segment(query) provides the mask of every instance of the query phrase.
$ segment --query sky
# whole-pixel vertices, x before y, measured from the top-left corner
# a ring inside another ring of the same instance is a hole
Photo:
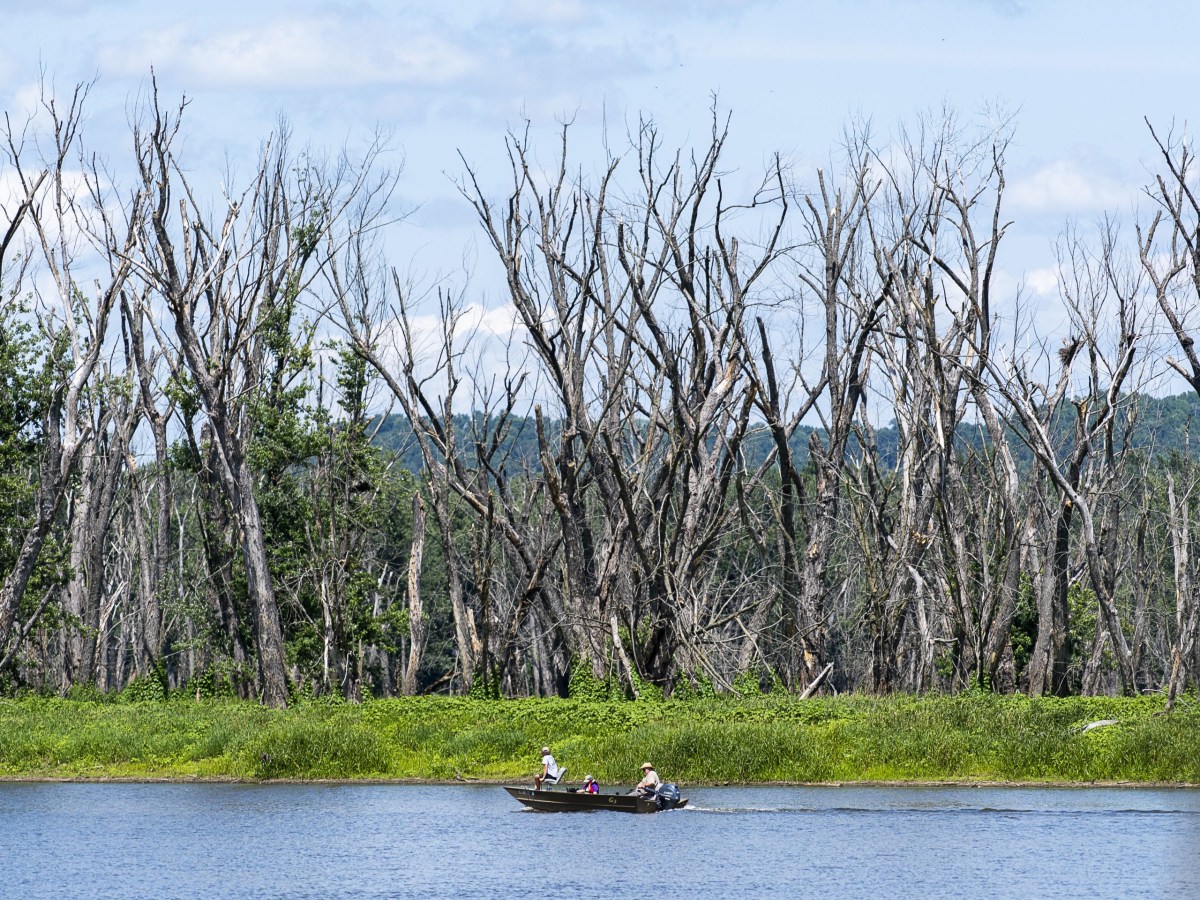
[[[870,119],[877,134],[946,104],[968,117],[994,106],[1016,112],[1016,136],[1009,155],[1005,284],[1024,287],[1054,315],[1053,243],[1068,220],[1089,224],[1107,211],[1130,221],[1147,205],[1140,192],[1156,162],[1144,117],[1162,129],[1196,120],[1200,66],[1194,48],[1200,17],[1195,0],[828,0],[517,0],[424,2],[207,0],[201,4],[107,0],[0,0],[0,108],[15,116],[35,103],[40,72],[60,92],[95,77],[85,136],[92,146],[115,157],[129,146],[129,113],[154,70],[161,95],[191,97],[185,124],[189,160],[196,169],[222,170],[226,160],[250,162],[263,138],[284,115],[299,140],[330,148],[363,145],[378,127],[392,133],[392,164],[404,163],[398,197],[413,212],[388,240],[390,252],[421,279],[480,265],[473,214],[454,186],[466,159],[501,194],[505,132],[532,122],[536,143],[553,156],[558,122],[573,119],[578,159],[601,156],[601,135],[643,115],[655,118],[670,145],[705,142],[713,99],[733,116],[728,162],[752,179],[777,150],[803,174],[826,162],[851,119]],[[483,265],[477,282],[485,303],[502,304]]]

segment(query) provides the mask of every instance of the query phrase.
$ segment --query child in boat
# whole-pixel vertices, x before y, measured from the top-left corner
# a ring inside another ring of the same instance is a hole
[[[542,772],[534,776],[535,790],[539,790],[544,782],[554,785],[558,783],[564,770],[557,765],[548,745],[542,748]]]
[[[579,792],[594,794],[599,794],[599,786],[591,774],[585,776],[584,785],[579,790]]]

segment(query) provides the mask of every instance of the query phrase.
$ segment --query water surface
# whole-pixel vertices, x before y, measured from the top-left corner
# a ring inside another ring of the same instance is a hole
[[[829,897],[1200,897],[1200,791],[1187,789],[864,787],[697,788],[686,790],[691,808],[654,815],[532,813],[498,787],[369,785],[7,784],[0,784],[0,894],[17,897],[326,897],[330,896],[427,897],[734,897],[796,896]]]

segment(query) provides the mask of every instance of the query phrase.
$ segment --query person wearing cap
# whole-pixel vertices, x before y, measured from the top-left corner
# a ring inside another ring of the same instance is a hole
[[[588,774],[585,778],[583,786],[578,790],[581,792],[591,794],[599,794],[599,787],[592,775]]]
[[[540,790],[542,783],[547,782],[552,785],[557,784],[561,778],[564,770],[557,764],[548,746],[543,746],[542,751],[542,772],[534,776],[535,790]]]
[[[643,774],[642,780],[637,784],[632,793],[641,794],[651,793],[662,783],[652,763],[646,762],[641,765],[641,770]]]

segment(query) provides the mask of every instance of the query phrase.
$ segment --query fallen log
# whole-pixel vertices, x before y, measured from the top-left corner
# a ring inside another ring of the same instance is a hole
[[[813,680],[804,690],[799,697],[801,701],[809,698],[816,692],[832,670],[834,665],[830,662]]]

